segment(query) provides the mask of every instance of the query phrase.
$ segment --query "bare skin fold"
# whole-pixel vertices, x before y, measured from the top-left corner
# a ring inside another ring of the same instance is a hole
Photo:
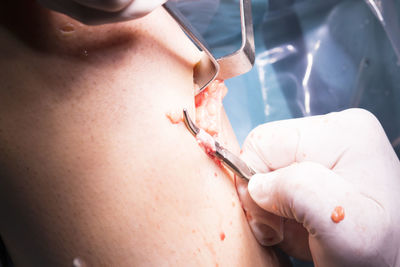
[[[0,215],[0,234],[16,266],[70,266],[75,262],[83,261],[87,266],[282,266],[282,262],[273,249],[259,246],[249,228],[238,199],[233,180],[208,157],[181,123],[174,124],[164,115],[168,112],[188,108],[194,118],[193,68],[201,55],[162,8],[139,20],[104,26],[88,27],[64,16],[45,10],[31,0],[5,0],[0,3]],[[227,118],[222,116],[220,137],[234,151],[239,150]]]

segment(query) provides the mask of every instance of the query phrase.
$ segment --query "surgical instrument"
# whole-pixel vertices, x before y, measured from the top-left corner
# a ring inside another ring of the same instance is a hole
[[[211,152],[213,157],[214,156],[217,158],[228,168],[235,174],[248,182],[250,179],[256,172],[251,168],[242,160],[238,157],[222,146],[214,139],[213,140],[215,147],[215,151]],[[183,114],[184,122],[187,128],[195,138],[199,134],[200,128],[195,125],[191,119],[186,109],[183,109]]]
[[[174,6],[173,1],[166,2],[163,6],[166,10],[180,26],[182,30],[186,33],[197,47],[205,53],[205,54],[196,67],[194,71],[194,81],[199,87],[197,94],[207,87],[213,80],[218,79],[225,80],[245,73],[251,70],[255,60],[255,51],[251,7],[251,0],[240,0],[240,14],[241,24],[242,42],[240,48],[236,51],[230,54],[217,59],[212,54],[200,34],[194,29],[190,23],[178,9]]]

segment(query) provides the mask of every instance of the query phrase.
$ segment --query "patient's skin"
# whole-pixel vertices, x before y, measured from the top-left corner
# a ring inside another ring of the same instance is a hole
[[[16,266],[71,266],[75,258],[81,259],[89,266],[279,266],[274,250],[261,248],[252,235],[243,213],[232,180],[201,149],[182,123],[173,124],[164,116],[167,112],[187,107],[194,117],[194,98],[192,70],[200,55],[171,18],[161,8],[142,19],[126,23],[96,27],[87,27],[61,15],[43,10],[30,0],[20,5],[24,7],[19,14],[14,9],[22,0],[6,0],[0,6],[0,232]],[[226,120],[222,134],[233,149],[238,149],[229,124]]]

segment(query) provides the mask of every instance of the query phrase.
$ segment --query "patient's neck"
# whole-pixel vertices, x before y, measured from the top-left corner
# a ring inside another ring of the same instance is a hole
[[[43,39],[37,40],[22,38],[19,31],[22,27],[10,28],[8,24],[3,23],[0,27],[0,45],[3,59],[0,63],[0,79],[4,85],[2,89],[7,88],[21,92],[25,95],[42,98],[47,96],[64,97],[81,96],[94,90],[104,92],[104,96],[130,90],[139,97],[144,96],[139,93],[151,90],[160,95],[164,94],[172,88],[177,97],[193,97],[193,67],[198,60],[200,54],[191,42],[181,31],[176,23],[168,16],[164,10],[159,9],[142,19],[129,22],[94,27],[83,25],[63,15],[48,11],[36,6],[34,14],[42,13],[46,15],[39,18],[33,17],[34,24],[43,28],[37,29],[37,36]]]

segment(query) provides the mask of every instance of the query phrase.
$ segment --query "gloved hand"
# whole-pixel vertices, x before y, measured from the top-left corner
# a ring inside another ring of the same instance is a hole
[[[268,236],[277,243],[290,255],[305,258],[311,253],[315,266],[350,266],[354,267],[361,266],[400,266],[400,199],[400,164],[378,120],[369,112],[359,109],[351,109],[342,112],[319,116],[275,122],[262,125],[253,130],[245,141],[241,157],[259,173],[253,176],[248,185],[248,193],[244,183],[238,183],[238,191],[256,237],[260,241],[268,244],[268,240],[262,237]],[[276,219],[283,216],[282,227],[276,227]],[[302,232],[301,226],[307,230],[306,236]],[[258,205],[249,204],[251,199]],[[252,216],[254,208],[257,216]]]
[[[83,23],[90,25],[95,25],[132,20],[141,17],[149,13],[159,6],[166,2],[168,0],[38,0],[39,3],[48,8],[67,15]]]

